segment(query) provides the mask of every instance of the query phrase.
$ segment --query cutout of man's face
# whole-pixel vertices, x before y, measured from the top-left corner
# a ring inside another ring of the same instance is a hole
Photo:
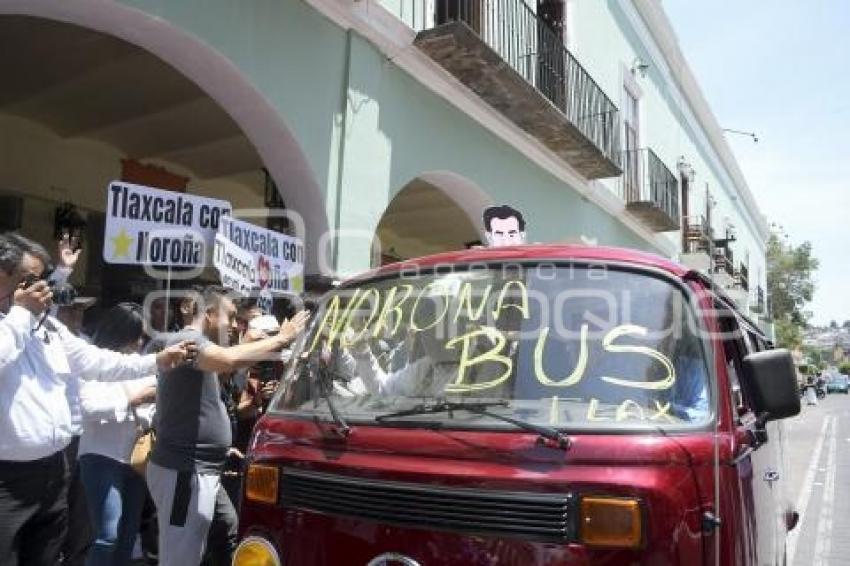
[[[260,289],[264,289],[268,286],[270,278],[270,263],[268,259],[264,256],[260,256],[257,261],[258,265],[257,267],[258,275],[258,282]]]
[[[505,218],[492,218],[490,221],[490,230],[485,233],[489,247],[499,247],[521,245],[525,243],[526,233],[520,230],[518,217],[513,216]]]

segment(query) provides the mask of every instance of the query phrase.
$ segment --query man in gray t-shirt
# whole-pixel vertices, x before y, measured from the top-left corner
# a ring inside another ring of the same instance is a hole
[[[220,395],[219,374],[230,374],[236,370],[251,365],[286,346],[303,330],[309,314],[302,311],[281,325],[279,332],[272,337],[250,343],[228,346],[236,333],[236,308],[226,289],[208,286],[197,303],[194,323],[167,338],[166,344],[192,339],[198,346],[197,356],[192,363],[170,370],[160,377],[157,393],[156,441],[147,470],[148,486],[157,508],[159,520],[159,565],[164,566],[187,566],[199,564],[203,556],[208,532],[216,506],[230,507],[222,513],[233,515],[232,505],[220,485],[220,474],[231,444],[230,421]],[[229,556],[215,558],[229,564]]]
[[[157,437],[150,461],[171,470],[219,473],[223,465],[232,442],[230,421],[220,395],[220,383],[217,373],[201,370],[194,364],[186,364],[164,373],[158,385],[156,424]],[[165,341],[166,346],[188,340],[196,343],[200,356],[213,343],[198,329],[188,327],[181,331],[170,335]]]

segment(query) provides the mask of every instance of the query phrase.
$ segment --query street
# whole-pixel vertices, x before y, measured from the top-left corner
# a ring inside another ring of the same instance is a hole
[[[850,483],[850,396],[838,393],[829,395],[816,406],[812,407],[804,405],[800,416],[786,422],[787,444],[789,459],[789,493],[800,515],[800,523],[788,538],[788,563],[798,565],[850,564],[850,499],[845,491]]]

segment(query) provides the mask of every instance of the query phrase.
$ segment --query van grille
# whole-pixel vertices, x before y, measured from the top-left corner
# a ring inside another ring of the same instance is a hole
[[[382,523],[501,537],[515,537],[529,540],[564,543],[574,539],[575,510],[574,497],[569,494],[514,492],[460,488],[373,480],[308,471],[284,468],[281,486],[281,503],[285,506],[335,515],[362,518]]]

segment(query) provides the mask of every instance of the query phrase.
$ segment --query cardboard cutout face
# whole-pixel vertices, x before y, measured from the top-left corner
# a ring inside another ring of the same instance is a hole
[[[522,245],[526,243],[525,221],[521,212],[507,205],[501,205],[486,208],[483,215],[486,237],[488,246],[493,247],[498,247]]]
[[[264,289],[268,286],[270,278],[270,263],[268,259],[264,256],[260,256],[257,261],[258,283],[260,288]]]

